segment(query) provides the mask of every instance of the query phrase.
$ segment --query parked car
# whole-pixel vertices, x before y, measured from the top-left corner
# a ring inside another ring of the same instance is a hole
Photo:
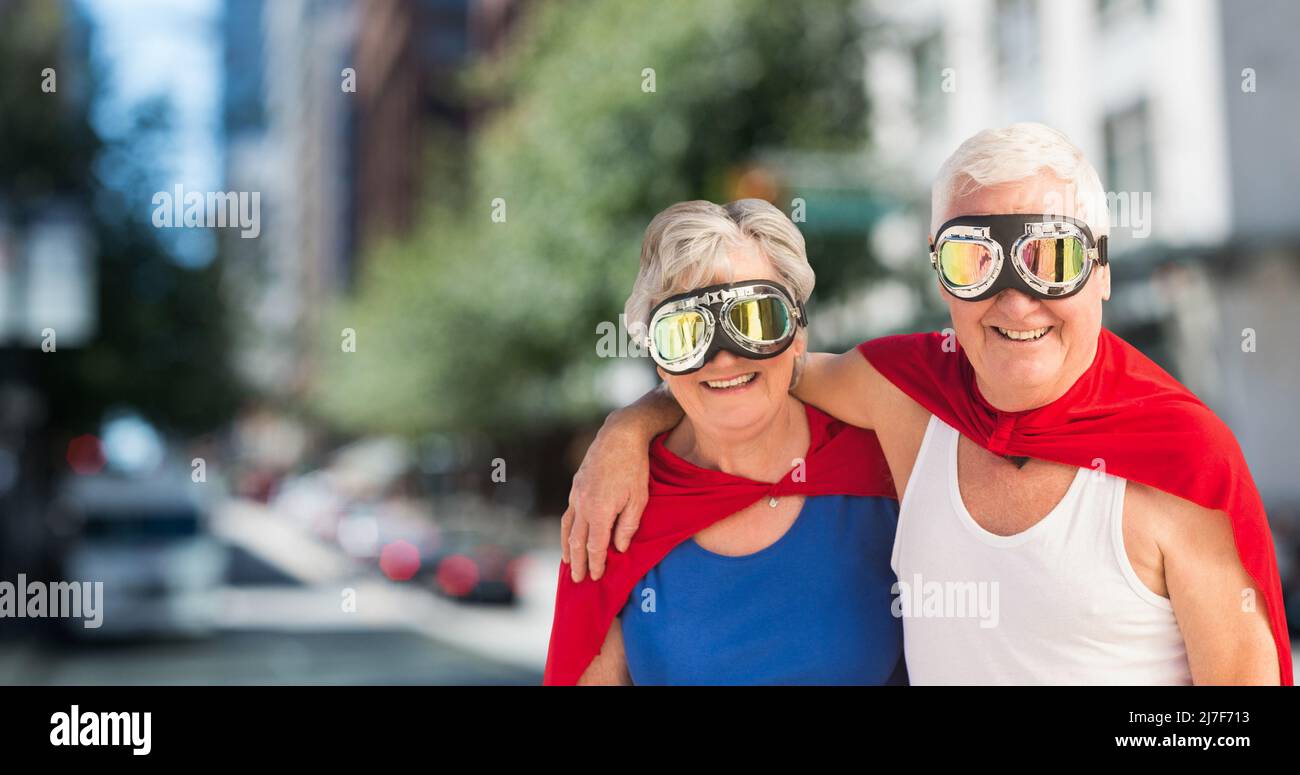
[[[431,519],[414,505],[398,499],[356,501],[348,504],[338,525],[337,538],[340,549],[355,559],[368,562],[378,562],[385,547],[397,541],[405,541],[417,550],[420,566],[436,557],[441,545],[441,532]]]
[[[68,581],[103,582],[102,626],[88,629],[79,621],[69,621],[69,635],[92,638],[149,635],[205,635],[215,628],[218,602],[216,594],[226,575],[227,549],[209,530],[209,515],[184,469],[138,477],[110,473],[76,476],[65,482],[56,501],[57,518],[63,525],[62,577]]]
[[[439,547],[431,562],[427,563],[421,574],[427,584],[442,596],[461,601],[511,604],[516,600],[521,552],[498,535],[492,535],[478,528],[443,529]]]

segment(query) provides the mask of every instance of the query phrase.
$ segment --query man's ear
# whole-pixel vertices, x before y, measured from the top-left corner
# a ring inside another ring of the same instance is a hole
[[[1107,265],[1098,268],[1102,271],[1101,277],[1097,278],[1103,282],[1101,297],[1103,301],[1109,301],[1111,294],[1111,282],[1110,267],[1108,263]]]

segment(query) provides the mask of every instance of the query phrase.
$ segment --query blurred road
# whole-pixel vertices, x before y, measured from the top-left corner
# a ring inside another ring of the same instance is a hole
[[[402,630],[359,630],[355,632],[290,632],[269,630],[223,631],[211,639],[191,642],[143,642],[82,647],[24,648],[8,654],[0,668],[0,683],[71,685],[132,684],[441,684],[539,684],[541,675],[485,659]]]
[[[559,554],[530,556],[521,571],[521,596],[516,606],[476,606],[453,603],[411,583],[389,581],[376,570],[356,563],[333,547],[301,533],[262,506],[236,501],[219,511],[213,528],[232,550],[227,584],[218,591],[220,611],[216,633],[203,639],[142,640],[118,643],[50,643],[38,641],[0,642],[0,684],[540,684],[554,594],[554,571]]]

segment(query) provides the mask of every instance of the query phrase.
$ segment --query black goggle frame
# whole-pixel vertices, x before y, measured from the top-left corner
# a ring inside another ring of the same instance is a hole
[[[1107,264],[1107,236],[1096,240],[1086,222],[1066,216],[1047,214],[962,215],[943,224],[931,246],[930,259],[944,288],[956,298],[969,301],[977,301],[987,299],[1008,288],[1015,288],[1033,297],[1048,300],[1065,298],[1080,292],[1091,275],[1093,263],[1103,266]],[[1066,282],[1052,282],[1044,280],[1031,272],[1022,257],[1022,249],[1030,240],[1075,237],[1080,239],[1084,248],[1084,264],[1078,277]],[[994,265],[985,277],[972,285],[962,286],[952,284],[945,275],[940,259],[943,244],[949,241],[971,242],[982,245],[989,251]],[[1010,255],[1013,271],[1007,271],[1005,255]]]
[[[778,356],[792,344],[798,327],[808,325],[805,306],[784,286],[772,280],[748,280],[703,287],[667,298],[653,308],[643,343],[657,364],[665,370],[676,375],[688,374],[702,369],[720,350],[726,350],[744,358],[760,360]],[[736,302],[767,297],[776,297],[787,307],[787,312],[794,323],[782,337],[770,342],[751,339],[733,328],[727,313]],[[654,341],[655,326],[662,318],[685,311],[698,311],[703,318],[706,329],[696,349],[677,360],[668,360],[661,355]]]

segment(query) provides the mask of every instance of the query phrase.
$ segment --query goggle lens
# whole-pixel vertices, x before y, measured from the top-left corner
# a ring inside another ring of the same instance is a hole
[[[700,347],[707,329],[706,321],[700,312],[687,310],[667,315],[656,322],[653,334],[656,350],[665,361],[675,361],[689,356]]]
[[[770,297],[743,300],[732,305],[728,313],[728,321],[733,331],[749,340],[766,344],[780,341],[789,334],[793,327],[793,321],[790,310],[780,298]]]
[[[1028,271],[1041,280],[1050,283],[1068,283],[1077,279],[1082,273],[1086,264],[1086,252],[1082,241],[1076,237],[1058,237],[1056,238],[1042,238],[1026,241],[1021,248],[1021,259]]]
[[[940,247],[940,267],[948,284],[957,287],[974,285],[985,279],[992,269],[994,261],[993,256],[988,247],[980,243],[955,240],[946,240]]]

